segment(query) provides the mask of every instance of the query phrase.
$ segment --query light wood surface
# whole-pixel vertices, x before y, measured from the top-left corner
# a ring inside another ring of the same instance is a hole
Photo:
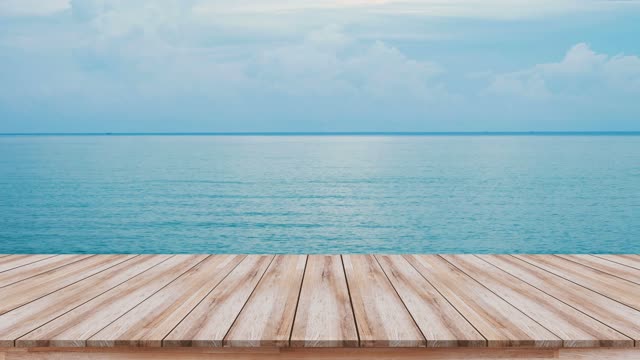
[[[166,336],[163,342],[163,346],[170,347],[222,347],[224,338],[231,326],[273,259],[273,256],[267,256],[249,255],[210,293],[195,308],[190,314],[186,316],[180,324]]]
[[[637,310],[640,310],[640,286],[636,284],[605,273],[556,256],[540,255],[513,255],[519,258],[543,269],[570,280],[575,283],[595,291],[610,298],[632,307]]]
[[[533,286],[561,301],[573,307],[628,336],[639,342],[640,338],[640,312],[591,290],[509,255],[478,255],[479,258]]]
[[[128,281],[85,303],[75,309],[23,336],[16,340],[15,345],[19,347],[54,346],[64,347],[85,346],[86,340],[119,317],[123,315],[130,309],[150,296],[205,259],[207,255],[176,255],[147,271],[144,277],[135,277]]]
[[[43,260],[49,258],[54,257],[54,255],[8,255],[6,256],[0,257],[0,272],[4,272],[13,269]]]
[[[339,255],[324,256],[318,255],[310,255],[308,259],[293,329],[290,342],[292,346],[321,347],[357,347],[359,343],[346,280],[341,258]]]
[[[277,255],[258,284],[233,325],[224,340],[224,345],[243,347],[274,346],[287,346],[289,342],[306,263],[307,257],[302,255]]]
[[[93,256],[83,260],[50,271],[33,277],[26,281],[21,281],[5,287],[0,288],[0,315],[5,313],[53,292],[96,274],[108,268],[116,265],[133,257],[133,255],[106,255],[104,256]]]
[[[594,255],[594,256],[614,262],[638,269],[640,269],[640,255],[635,255],[626,254],[622,255]]]
[[[75,262],[89,257],[91,255],[59,255],[57,256],[53,256],[29,263],[0,273],[0,288],[10,285],[29,278],[46,272]]]
[[[364,347],[415,347],[426,346],[426,341],[400,298],[387,278],[384,272],[373,255],[344,255],[343,258],[345,271],[352,300],[356,323],[360,338],[360,345]]]
[[[94,277],[85,279],[32,302],[0,316],[0,346],[14,346],[14,340],[22,336],[99,295],[124,282],[171,257],[167,255],[141,255],[121,263],[98,274]]]
[[[428,347],[471,347],[486,346],[486,340],[428,281],[402,257],[394,256],[378,255],[377,259],[426,339]]]
[[[163,338],[222,280],[244,259],[244,255],[213,255],[200,263],[188,271],[176,281],[165,287],[87,340],[87,346],[161,346]]]
[[[6,269],[0,273],[0,348],[0,360],[8,358],[156,358],[224,358],[225,350],[235,358],[359,358],[470,359],[550,357],[586,359],[640,359],[640,286],[637,282],[636,255],[206,255],[8,255],[0,258]]]
[[[480,284],[439,256],[435,255],[408,255],[404,257],[473,325],[487,340],[489,347],[519,346],[538,347],[560,347],[564,344],[560,338]]]
[[[443,258],[496,294],[531,318],[562,339],[564,347],[634,347],[634,341],[621,333],[547,294],[530,285],[525,283],[510,275],[494,271],[495,267],[474,256],[450,255],[443,255]]]
[[[597,257],[590,255],[556,255],[560,257],[577,263],[618,277],[635,283],[640,285],[640,269],[633,268],[628,266],[613,262]]]

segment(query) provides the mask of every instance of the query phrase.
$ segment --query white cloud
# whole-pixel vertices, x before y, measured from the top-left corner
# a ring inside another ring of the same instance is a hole
[[[555,96],[579,98],[583,95],[591,95],[595,92],[606,92],[610,94],[635,92],[640,90],[640,57],[632,55],[617,55],[613,56],[597,53],[584,43],[578,43],[569,49],[561,61],[554,63],[539,64],[529,69],[495,75],[488,87],[488,92],[525,97],[535,99],[548,99]]]
[[[309,33],[304,40],[298,43],[290,44],[263,51],[247,63],[248,70],[257,82],[256,87],[263,89],[270,89],[293,95],[351,96],[381,98],[409,97],[421,100],[427,100],[440,96],[445,93],[436,77],[443,71],[436,63],[409,58],[397,49],[379,41],[361,43],[348,36],[337,25],[330,25]]]
[[[238,50],[215,44],[208,46],[191,46],[187,43],[174,43],[172,36],[165,34],[163,26],[138,32],[133,24],[128,31],[119,32],[101,16],[89,20],[93,30],[85,32],[81,45],[59,56],[50,57],[47,63],[40,63],[35,70],[28,65],[12,70],[14,77],[21,78],[19,91],[22,97],[91,97],[93,102],[112,101],[127,93],[131,98],[156,99],[172,99],[178,95],[220,102],[254,96],[282,100],[292,97],[311,99],[316,96],[341,100],[410,102],[419,104],[446,99],[449,95],[439,77],[444,71],[437,63],[411,58],[396,48],[380,41],[363,41],[346,33],[339,25],[328,25],[310,32],[301,39],[282,42],[264,47],[243,47]],[[13,96],[16,89],[3,95]]]
[[[497,18],[496,28],[512,29],[514,24],[501,20],[557,14],[632,4],[585,0],[566,0],[526,2],[522,0],[419,0],[346,1],[328,0],[317,2],[273,0],[71,0],[71,11],[66,1],[50,0],[60,6],[41,6],[34,0],[0,1],[0,14],[46,15],[66,11],[61,18],[6,22],[0,35],[3,55],[0,59],[0,78],[11,86],[0,87],[0,105],[47,103],[87,106],[87,113],[108,113],[111,108],[128,113],[130,108],[144,105],[151,109],[167,104],[181,104],[176,109],[196,108],[205,116],[233,117],[246,112],[257,118],[264,107],[273,119],[289,116],[296,119],[312,113],[319,118],[377,118],[400,122],[412,117],[417,124],[430,116],[437,123],[445,115],[468,118],[500,116],[509,106],[516,115],[535,113],[559,117],[558,111],[573,111],[578,107],[556,106],[549,100],[581,98],[583,109],[605,109],[600,113],[611,114],[610,109],[637,114],[637,101],[630,95],[640,92],[640,57],[632,55],[610,55],[598,53],[585,44],[577,44],[556,62],[537,65],[513,72],[491,73],[483,69],[521,61],[520,57],[492,64],[493,58],[466,46],[472,39],[505,40],[505,49],[522,40],[518,34],[470,33],[486,22],[457,20],[435,21],[429,16]],[[525,23],[534,31],[549,24],[547,20]],[[540,106],[530,106],[528,99],[548,101]],[[498,94],[508,94],[518,101],[507,101]],[[432,42],[453,36],[454,41]],[[379,14],[410,14],[406,16],[383,16]],[[451,25],[461,24],[459,34]],[[19,6],[7,10],[10,3]]]
[[[551,94],[546,85],[544,78],[540,73],[526,71],[524,72],[519,72],[497,75],[488,87],[488,92],[492,93],[521,96],[536,99],[544,99],[549,98]]]

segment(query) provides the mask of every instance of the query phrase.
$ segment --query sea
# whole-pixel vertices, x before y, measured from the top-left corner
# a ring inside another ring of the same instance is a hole
[[[369,133],[227,134],[10,134],[0,135],[0,253],[386,253],[640,253],[640,133]]]

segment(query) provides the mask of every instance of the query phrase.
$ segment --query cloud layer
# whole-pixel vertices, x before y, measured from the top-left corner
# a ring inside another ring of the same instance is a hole
[[[608,94],[617,94],[622,93],[637,94],[640,89],[640,60],[639,56],[619,54],[612,56],[595,52],[585,43],[578,43],[569,49],[561,61],[553,63],[539,64],[529,69],[497,75],[487,89],[495,93],[517,96],[522,96],[534,99],[547,99],[553,97],[577,98],[595,93]]]
[[[634,4],[567,0],[539,2],[488,0],[479,11],[475,0],[437,1],[359,1],[307,3],[288,1],[190,1],[53,0],[41,7],[37,1],[0,1],[0,22],[5,30],[0,33],[0,76],[5,84],[0,88],[0,131],[266,131],[363,130],[413,131],[546,129],[577,126],[579,117],[587,127],[605,127],[604,114],[625,120],[615,124],[617,128],[636,126],[640,110],[632,99],[640,95],[640,58],[633,54],[601,52],[579,39],[546,54],[553,61],[540,61],[535,53],[524,60],[496,62],[490,43],[511,40],[517,55],[518,35],[505,38],[506,28],[518,26],[514,19],[528,19],[531,31],[542,31],[541,15],[564,19],[575,11],[635,11]]]

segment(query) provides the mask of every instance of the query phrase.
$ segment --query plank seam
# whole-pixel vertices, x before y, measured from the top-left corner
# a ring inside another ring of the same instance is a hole
[[[288,342],[290,348],[291,346],[291,339],[293,331],[295,324],[295,320],[297,315],[300,298],[302,289],[303,286],[306,273],[307,264],[308,264],[309,255],[305,255],[305,264],[299,288],[298,297],[297,295],[296,306],[294,312],[294,318],[293,316],[290,332]]]
[[[510,256],[514,256],[515,258],[525,262],[531,265],[539,268],[554,275],[562,278],[571,282],[575,284],[591,291],[597,293],[610,299],[623,305],[633,309],[637,311],[640,311],[638,308],[631,306],[600,292],[578,283],[568,278],[543,268],[520,257],[519,257],[512,255],[508,255]]]
[[[77,280],[77,281],[73,282],[55,290],[43,295],[33,299],[23,304],[2,313],[0,315],[3,315],[9,312],[22,307],[31,303],[39,299],[49,295],[66,288],[79,282],[96,275],[113,267],[130,260],[140,255],[136,255],[130,258],[127,258],[104,269],[96,273]],[[92,255],[88,257],[80,260],[80,261],[84,261],[91,258],[97,255]]]
[[[605,258],[600,254],[592,254],[592,256],[597,257],[604,260],[617,264],[622,265],[628,267],[632,269],[640,270],[640,268],[626,264],[616,261],[613,260],[609,258]]]
[[[454,264],[439,254],[438,256],[447,262],[477,283],[495,295],[509,305],[536,323],[544,329],[548,331],[562,341],[563,347],[565,346],[565,340],[549,329],[541,324],[535,319],[525,313],[517,307],[489,288],[476,279]]]
[[[96,298],[118,286],[147,271],[154,267],[159,265],[173,257],[173,255],[162,261],[157,264],[150,267],[142,272],[127,279],[122,281],[122,282],[117,284],[101,293],[89,299],[61,314],[57,316],[35,328],[19,336],[13,340],[14,348],[16,344],[16,340],[21,338],[47,324],[65,315],[88,302]],[[125,261],[133,260],[141,255],[137,255]],[[116,265],[124,263],[122,262]]]
[[[169,331],[167,333],[161,340],[161,347],[164,347],[164,343],[167,336],[168,336],[188,317],[216,288],[242,263],[248,258],[245,254],[241,261],[238,262],[215,286],[196,304],[192,309],[187,312],[183,318],[179,320],[173,328]]]
[[[25,278],[6,285],[0,286],[0,289],[9,286],[13,285],[18,283],[32,278],[61,268],[67,266],[71,265],[80,261],[82,261],[91,257],[91,255],[89,255],[89,256],[72,261],[68,263],[66,263],[56,267],[31,276]],[[42,259],[45,260],[47,259]]]
[[[608,271],[602,270],[586,264],[584,264],[578,261],[555,254],[552,256],[554,256],[561,259],[575,263],[584,267],[587,267],[593,270],[618,278],[637,285],[640,285],[640,283],[627,279],[615,274]]]
[[[404,254],[402,257],[409,265],[435,289],[438,293],[457,313],[472,327],[483,337],[485,341],[485,346],[483,347],[488,347],[488,339],[480,330],[476,328],[474,324],[461,313],[450,301],[432,282],[409,261],[406,258]]]
[[[355,310],[354,310],[352,297],[346,273],[346,269],[345,269],[343,256],[341,253],[340,256],[345,281],[347,287],[347,291],[351,308],[352,315],[354,322],[355,327],[358,340],[358,347],[360,347],[361,343],[358,325],[355,314]]]
[[[47,257],[37,260],[31,262],[16,266],[12,268],[0,271],[0,273],[4,273],[5,272],[14,270],[28,265],[34,264],[41,261],[52,258],[58,256],[54,254]]]
[[[247,298],[245,302],[241,308],[236,315],[233,321],[227,330],[221,341],[223,348],[225,344],[225,339],[226,339],[230,331],[236,323],[238,318],[242,312],[245,308],[247,304],[254,294],[256,289],[257,289],[263,279],[265,275],[272,265],[277,255],[273,255],[271,260],[258,281]]]
[[[86,337],[83,341],[86,347],[86,341],[119,319],[151,297],[160,291],[174,282],[188,272],[212,256],[213,255],[208,255],[198,262],[181,273],[176,277],[163,286],[158,289],[135,305],[113,320],[89,336]],[[118,285],[119,286],[122,284]]]
[[[411,318],[414,323],[415,326],[423,337],[425,342],[425,347],[428,347],[429,342],[409,309],[406,305],[404,301],[395,287],[393,283],[390,279],[383,266],[381,265],[377,255],[372,255],[385,276],[385,277],[393,289],[405,309]]]
[[[579,312],[608,327],[626,337],[627,337],[633,341],[635,346],[636,341],[632,337],[628,335],[608,324],[594,317],[589,314],[584,312],[568,303],[548,293],[542,289],[513,274],[486,260],[474,254],[475,257],[481,260],[503,272],[508,274],[533,287],[544,293],[562,303],[563,303]],[[554,276],[558,275],[552,274]]]

